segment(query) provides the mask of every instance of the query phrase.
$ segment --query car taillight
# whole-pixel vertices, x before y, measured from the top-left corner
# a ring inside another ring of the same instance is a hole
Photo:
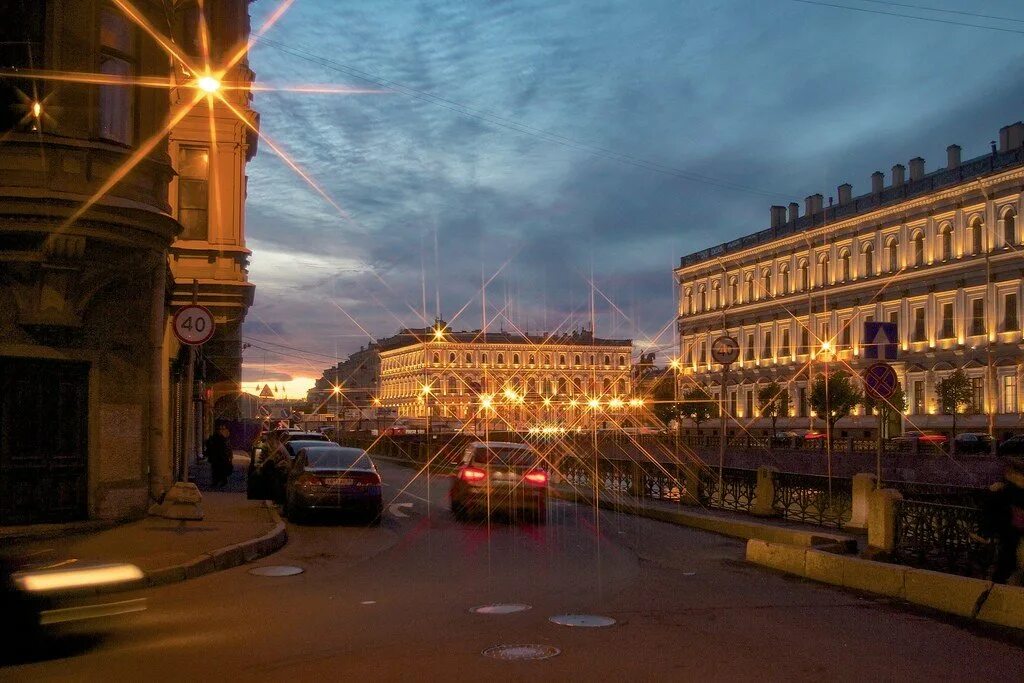
[[[320,485],[323,483],[320,477],[308,473],[304,473],[297,478],[297,484],[301,486],[313,486]]]
[[[473,481],[480,481],[486,478],[486,471],[477,468],[467,467],[462,470],[460,476],[463,480],[468,482]]]
[[[379,486],[381,482],[379,475],[371,473],[367,473],[365,474],[353,474],[352,476],[354,483],[357,487]]]
[[[529,472],[524,475],[524,479],[529,482],[535,484],[546,484],[548,477],[546,472],[542,470],[535,470]]]

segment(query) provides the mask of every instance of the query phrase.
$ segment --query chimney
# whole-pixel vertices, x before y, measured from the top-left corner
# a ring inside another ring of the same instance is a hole
[[[954,144],[947,146],[947,170],[953,170],[959,167],[961,162],[961,146]]]
[[[872,193],[877,194],[882,193],[884,186],[884,173],[880,171],[876,171],[871,176],[871,189]]]
[[[999,132],[999,151],[1004,152],[1014,150],[1024,146],[1024,122],[1018,122],[1001,128]]]
[[[837,187],[838,201],[841,206],[850,202],[852,198],[852,185],[848,183],[845,183]]]
[[[769,227],[773,228],[777,228],[785,224],[786,220],[785,216],[786,212],[786,207],[782,206],[774,205],[770,207],[771,222]]]
[[[819,194],[810,195],[805,198],[805,214],[809,216],[821,211],[823,207],[823,195]]]
[[[917,181],[922,179],[924,175],[925,165],[925,160],[920,157],[915,157],[909,161],[910,177],[910,181]]]
[[[798,218],[799,214],[799,205],[795,202],[791,202],[788,206],[788,221],[792,222]]]
[[[905,181],[905,168],[902,164],[897,164],[892,167],[892,187],[898,187],[903,185]]]

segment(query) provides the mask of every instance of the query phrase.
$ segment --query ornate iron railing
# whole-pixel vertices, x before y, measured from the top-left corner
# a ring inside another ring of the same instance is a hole
[[[994,547],[981,541],[977,533],[981,519],[981,510],[973,507],[909,500],[900,500],[895,503],[896,518],[894,560],[900,563],[923,568],[977,577],[987,577],[992,564]]]
[[[852,515],[852,480],[844,478],[832,478],[830,486],[829,478],[824,476],[788,473],[777,473],[775,476],[772,508],[783,517],[790,520],[840,528],[849,521]]]
[[[749,512],[755,501],[757,478],[756,470],[726,468],[722,471],[721,486],[719,482],[719,471],[715,469],[709,469],[701,472],[699,478],[700,485],[698,494],[699,502],[703,505],[716,508]]]
[[[687,495],[685,474],[679,466],[673,465],[657,465],[653,463],[637,464],[637,470],[639,474],[641,487],[640,492],[642,496],[658,500],[677,502],[683,501]]]

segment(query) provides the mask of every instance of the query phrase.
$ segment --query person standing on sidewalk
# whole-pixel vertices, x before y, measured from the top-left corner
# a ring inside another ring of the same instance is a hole
[[[233,452],[229,441],[230,431],[226,424],[221,423],[206,441],[204,451],[211,470],[211,482],[213,487],[223,487],[227,485],[227,481],[233,469]]]
[[[992,580],[997,583],[1021,583],[1023,571],[1020,562],[1021,542],[1024,537],[1024,458],[1008,458],[1003,482],[994,485],[982,511],[982,535],[994,541],[996,545],[995,567]]]

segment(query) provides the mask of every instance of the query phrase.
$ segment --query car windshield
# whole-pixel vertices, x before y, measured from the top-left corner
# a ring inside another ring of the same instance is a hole
[[[532,466],[537,464],[538,458],[536,454],[529,449],[509,447],[480,447],[475,449],[474,462],[485,462],[495,464],[513,466]]]
[[[321,440],[315,440],[303,438],[299,440],[292,440],[287,443],[286,447],[289,451],[292,457],[296,456],[301,449],[309,447],[315,447],[319,446],[322,447],[323,443]]]
[[[372,465],[369,457],[362,449],[354,448],[342,448],[309,448],[305,450],[308,460],[308,468],[320,468],[345,469],[355,467],[368,468]]]

